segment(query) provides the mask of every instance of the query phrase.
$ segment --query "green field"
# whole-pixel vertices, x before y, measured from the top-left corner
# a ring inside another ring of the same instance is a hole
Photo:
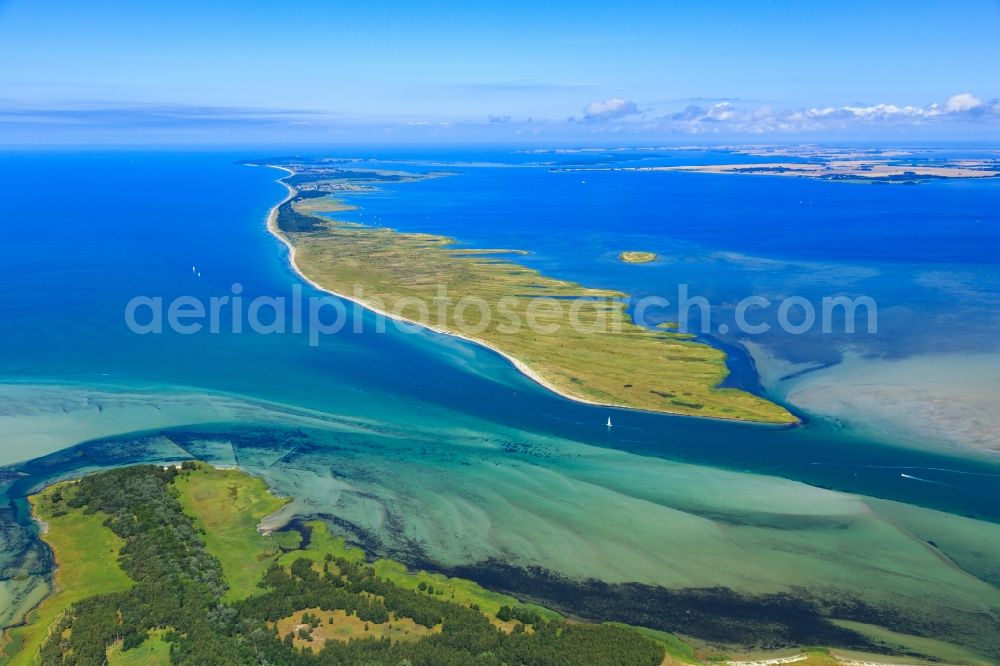
[[[543,383],[569,397],[595,403],[670,413],[770,423],[794,423],[797,419],[781,406],[741,390],[717,387],[728,374],[723,351],[691,340],[691,336],[664,329],[652,330],[633,323],[622,292],[591,288],[547,277],[534,270],[493,256],[496,252],[452,248],[453,239],[332,221],[319,215],[344,210],[343,204],[332,198],[311,196],[307,198],[296,198],[278,208],[274,223],[296,248],[296,265],[307,277],[331,291],[357,299],[380,311],[479,341],[519,361]],[[308,172],[297,166],[296,184],[307,182]]]
[[[264,481],[236,470],[221,470],[202,465],[174,481],[183,509],[203,531],[202,535],[207,551],[220,561],[229,589],[224,598],[227,602],[244,598],[258,591],[257,585],[267,568],[280,552],[280,546],[285,545],[275,535],[258,535],[257,526],[261,519],[281,508],[288,500],[271,495]]]
[[[102,513],[85,514],[83,510],[70,508],[66,504],[73,494],[73,481],[51,486],[30,499],[35,516],[48,525],[43,538],[52,549],[58,566],[55,582],[57,591],[45,599],[36,610],[31,613],[25,626],[16,628],[11,631],[4,658],[0,658],[0,662],[8,666],[25,666],[37,663],[38,650],[47,636],[49,628],[60,615],[75,602],[100,593],[129,589],[131,580],[117,564],[117,556],[124,542],[103,524],[105,517]]]
[[[122,651],[120,643],[109,648],[107,653],[108,661],[108,666],[170,666],[170,644],[163,637],[164,631],[154,631],[141,645],[126,651]]]

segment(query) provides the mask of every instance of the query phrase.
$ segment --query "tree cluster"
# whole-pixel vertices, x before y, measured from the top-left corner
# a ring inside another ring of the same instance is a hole
[[[68,507],[107,515],[106,525],[125,541],[118,562],[135,583],[129,591],[94,596],[74,604],[53,629],[40,654],[42,664],[90,666],[107,663],[106,649],[121,640],[125,651],[139,645],[152,629],[166,629],[173,663],[179,666],[231,665],[312,666],[368,664],[444,666],[466,664],[493,666],[658,665],[663,657],[663,648],[632,630],[615,626],[548,622],[529,609],[503,606],[500,619],[517,622],[509,634],[497,628],[479,609],[448,601],[427,590],[410,590],[378,577],[371,566],[328,557],[321,565],[302,557],[286,568],[274,563],[260,580],[261,592],[231,605],[221,601],[226,588],[219,562],[208,553],[191,518],[184,514],[172,484],[179,470],[140,465],[86,477],[62,495]],[[277,622],[304,609],[341,610],[367,623],[386,623],[393,617],[410,619],[437,632],[405,642],[367,636],[345,642],[332,640],[299,649],[294,646],[296,635],[310,642],[321,619],[309,612],[299,634],[278,635]]]

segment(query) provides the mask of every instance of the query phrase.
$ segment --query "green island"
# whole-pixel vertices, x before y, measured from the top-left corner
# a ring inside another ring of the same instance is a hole
[[[618,256],[619,260],[625,263],[631,263],[636,264],[649,263],[654,261],[659,257],[656,253],[644,251],[623,251]]]
[[[258,528],[262,520],[289,501],[272,494],[260,478],[192,461],[175,466],[140,465],[115,469],[52,485],[30,498],[35,517],[45,525],[44,540],[54,550],[57,587],[21,626],[11,630],[0,663],[11,666],[58,665],[159,666],[221,664],[321,665],[378,664],[567,666],[716,664],[734,658],[715,647],[663,631],[613,622],[600,623],[566,618],[553,610],[484,588],[473,581],[420,570],[414,572],[392,559],[369,560],[364,552],[330,531],[325,521],[311,520],[273,533]],[[885,659],[871,654],[811,649],[744,654],[747,663],[795,663],[804,666],[832,666]]]
[[[783,407],[742,390],[718,387],[728,374],[723,351],[692,340],[692,336],[662,328],[654,330],[632,323],[624,292],[590,288],[553,278],[496,256],[511,251],[458,249],[451,238],[338,221],[327,216],[352,208],[331,196],[337,192],[371,188],[381,174],[393,183],[404,177],[395,172],[369,172],[359,181],[355,171],[339,172],[325,164],[296,163],[279,166],[293,174],[281,180],[289,189],[289,197],[272,211],[268,227],[291,247],[293,266],[316,286],[397,318],[472,340],[502,354],[530,378],[563,396],[583,402],[668,413],[776,424],[792,424],[798,420]]]
[[[221,470],[190,461],[178,467],[145,465],[116,469],[51,486],[33,498],[33,511],[49,527],[44,536],[58,560],[59,587],[12,636],[5,664],[199,664],[517,664],[662,664],[668,651],[685,645],[677,639],[644,635],[629,627],[568,621],[553,611],[484,589],[470,581],[420,571],[411,572],[392,560],[367,561],[363,552],[328,532],[324,522],[308,522],[301,532],[258,533],[257,522],[286,501],[270,494],[261,480],[233,470]]]

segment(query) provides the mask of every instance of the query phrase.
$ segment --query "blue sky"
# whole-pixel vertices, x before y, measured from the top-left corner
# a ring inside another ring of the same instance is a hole
[[[0,143],[158,142],[287,142],[320,140],[603,141],[687,140],[692,135],[715,140],[748,136],[858,138],[960,137],[971,140],[1000,137],[1000,2],[995,0],[876,2],[362,2],[82,2],[0,0]]]

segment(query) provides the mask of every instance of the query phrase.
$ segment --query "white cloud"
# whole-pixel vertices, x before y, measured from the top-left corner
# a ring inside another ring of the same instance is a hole
[[[963,93],[951,97],[945,104],[945,110],[951,113],[969,111],[982,107],[984,103],[981,99],[969,93]]]
[[[936,103],[925,106],[902,106],[886,103],[776,110],[769,107],[738,107],[729,102],[722,102],[706,106],[691,105],[679,112],[661,119],[675,128],[694,133],[732,131],[761,133],[779,131],[806,131],[836,129],[870,125],[923,125],[950,121],[989,120],[1000,121],[1000,101],[986,102],[968,92],[952,96],[942,104]]]
[[[598,121],[618,119],[638,114],[639,110],[637,106],[634,102],[625,100],[620,98],[610,98],[610,99],[592,102],[585,107],[583,111],[583,115],[584,119],[592,121]]]

